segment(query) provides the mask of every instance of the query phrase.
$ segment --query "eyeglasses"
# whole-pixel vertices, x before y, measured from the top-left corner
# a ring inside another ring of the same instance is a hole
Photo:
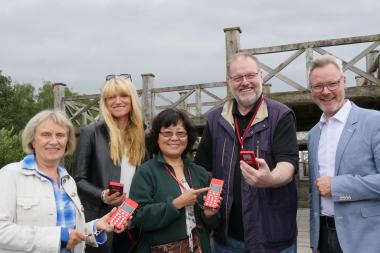
[[[115,78],[120,77],[124,79],[128,79],[132,81],[131,75],[129,74],[120,74],[116,75],[114,74],[110,74],[106,76],[106,81],[108,81]]]
[[[160,135],[161,133],[164,137],[168,138],[172,138],[175,134],[178,138],[185,138],[187,136],[187,132],[183,131],[174,132],[170,131],[160,131]]]
[[[341,76],[337,81],[326,84],[317,84],[311,85],[311,90],[313,90],[315,92],[322,92],[326,87],[329,91],[333,91],[335,90],[339,87],[340,83],[341,80],[343,76]]]
[[[253,73],[255,72],[244,75],[242,75],[231,77],[231,80],[235,83],[241,83],[244,79],[244,78],[248,81],[252,81],[256,79],[259,76],[257,75],[261,72],[257,71],[259,72]]]

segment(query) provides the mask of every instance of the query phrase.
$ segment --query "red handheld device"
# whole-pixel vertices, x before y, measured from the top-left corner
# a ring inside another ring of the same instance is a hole
[[[223,180],[212,178],[210,184],[210,189],[207,194],[205,199],[204,206],[208,207],[215,208],[217,207],[217,203],[220,198],[224,182]]]
[[[111,181],[108,186],[109,190],[109,195],[110,195],[116,192],[120,192],[121,195],[123,192],[124,185],[121,183],[117,182],[113,182]]]
[[[129,218],[135,211],[138,206],[138,203],[128,198],[127,197],[120,207],[118,207],[117,211],[111,216],[110,223],[112,225],[116,228],[119,229],[121,229],[125,223]]]
[[[257,162],[256,163],[255,152],[253,151],[240,151],[240,160],[242,160],[244,161],[251,166],[257,170],[259,169]]]

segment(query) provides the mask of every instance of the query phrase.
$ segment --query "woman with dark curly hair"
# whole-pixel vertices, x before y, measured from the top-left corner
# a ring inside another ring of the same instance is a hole
[[[140,207],[133,220],[141,230],[140,240],[136,252],[210,252],[209,231],[217,225],[219,218],[219,207],[215,209],[202,207],[204,193],[209,189],[210,177],[206,170],[190,161],[186,155],[191,149],[196,139],[196,134],[194,126],[185,112],[174,109],[167,109],[158,114],[153,121],[151,130],[148,139],[148,149],[155,157],[137,168],[132,183],[130,197],[139,203]]]

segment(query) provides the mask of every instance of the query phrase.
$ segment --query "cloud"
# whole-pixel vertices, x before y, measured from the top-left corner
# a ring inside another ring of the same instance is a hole
[[[316,1],[294,0],[288,1],[208,0],[178,0],[174,1],[160,0],[121,1],[123,0],[65,1],[53,1],[43,0],[27,1],[16,0],[3,2],[0,11],[0,69],[16,81],[31,83],[37,87],[41,86],[43,81],[63,82],[76,91],[85,94],[98,92],[104,83],[104,75],[111,73],[131,73],[136,84],[141,88],[141,73],[154,73],[156,77],[156,86],[181,85],[206,82],[219,81],[225,79],[225,45],[223,28],[238,26],[242,28],[241,41],[242,48],[262,47],[315,40],[372,34],[378,33],[380,2],[374,0],[352,1]]]

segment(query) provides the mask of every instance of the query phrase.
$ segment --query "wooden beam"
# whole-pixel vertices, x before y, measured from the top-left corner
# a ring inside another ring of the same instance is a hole
[[[213,107],[208,110],[203,114],[201,115],[203,116],[207,115],[208,111],[209,112],[218,106],[222,105],[223,103],[227,101],[228,98],[226,96],[226,98],[220,101],[216,102],[216,103]]]
[[[348,66],[352,66],[361,59],[367,55],[376,48],[380,45],[380,42],[375,42],[371,44],[371,45],[361,52],[345,65],[343,68],[344,72],[348,67]]]
[[[72,96],[68,96],[64,98],[64,101],[70,101],[85,100],[98,99],[100,98],[100,94],[92,94],[90,95],[86,95]]]
[[[230,28],[226,28],[224,29],[225,37],[226,57],[226,80],[227,82],[228,74],[228,67],[229,67],[232,55],[233,55],[239,52],[240,48],[240,35],[241,31],[240,27],[232,27]],[[227,87],[227,96],[228,98],[232,98],[232,94],[228,86]]]
[[[355,73],[378,85],[380,85],[380,79],[378,79],[369,74],[354,66],[347,66],[348,68],[349,69]],[[323,55],[326,54],[332,54],[325,50],[321,48],[314,48],[315,51]],[[347,62],[340,58],[336,56],[335,57],[341,60],[344,66],[348,65],[347,64]]]
[[[174,108],[184,101],[186,99],[193,93],[194,93],[195,90],[190,90],[192,91],[189,91],[185,94],[181,96],[179,100],[178,100],[173,104],[169,107],[171,108]]]
[[[302,49],[320,47],[325,47],[343,45],[361,43],[377,41],[380,41],[380,34],[376,34],[374,35],[361,36],[353,37],[349,37],[334,39],[327,40],[323,40],[308,42],[289,44],[281,45],[277,46],[267,47],[248,49],[242,49],[238,52],[246,52],[254,55],[263,54],[275,53],[288,51],[292,51]]]
[[[98,100],[95,100],[90,103],[89,104],[78,111],[70,118],[70,120],[74,120],[78,118],[82,113],[86,111],[93,106],[99,102],[99,98]]]
[[[156,96],[168,103],[171,104],[175,103],[173,102],[175,101],[172,101],[169,99],[165,97],[159,93],[156,93]]]
[[[202,102],[201,105],[202,107],[207,106],[215,106],[220,104],[220,101],[214,101],[210,102]],[[161,106],[156,106],[156,109],[162,110],[163,109],[170,107],[170,105],[159,105]],[[195,103],[188,103],[187,106],[187,108],[196,108],[197,106],[197,104]]]
[[[275,68],[274,70],[269,72],[263,79],[263,83],[267,83],[276,73],[278,73],[294,60],[306,50],[304,49],[300,49],[294,53],[287,59],[282,63]]]
[[[201,91],[205,93],[212,98],[214,98],[215,100],[219,100],[223,99],[219,97],[209,91],[205,89],[201,89],[203,90]]]
[[[371,65],[368,72],[369,72],[371,73],[376,71],[379,67],[380,60],[379,56],[380,56],[379,54],[372,64],[372,67]],[[378,78],[380,78],[379,75]]]
[[[285,82],[289,85],[298,90],[305,90],[307,89],[300,84],[294,81],[278,72],[278,73],[275,74],[276,77]],[[269,73],[275,71],[272,68],[261,62],[260,61],[260,65],[262,69]]]
[[[171,87],[157,88],[152,89],[152,93],[173,92],[178,91],[190,90],[194,90],[199,88],[202,89],[211,88],[224,87],[228,84],[224,81],[222,81],[220,82],[205,83],[190,85],[172,86]]]
[[[66,84],[62,83],[55,83],[54,85],[53,83],[53,87],[54,105],[54,109],[56,110],[63,111],[64,113],[65,108],[64,104],[65,90]]]

